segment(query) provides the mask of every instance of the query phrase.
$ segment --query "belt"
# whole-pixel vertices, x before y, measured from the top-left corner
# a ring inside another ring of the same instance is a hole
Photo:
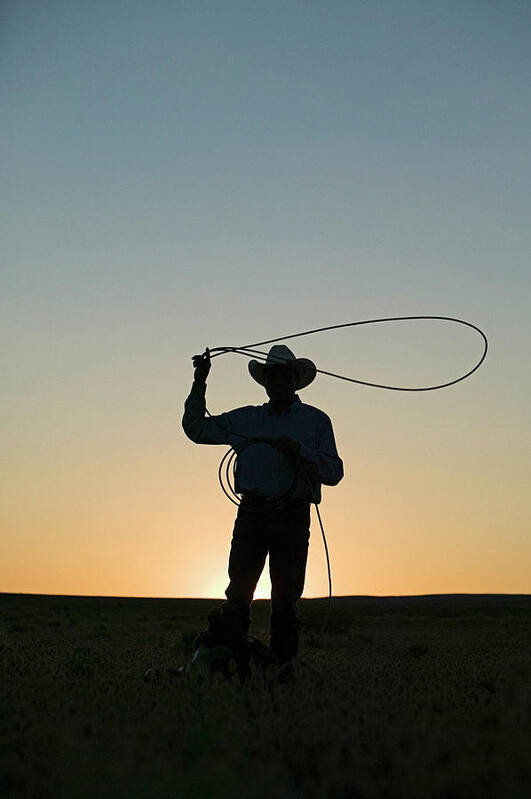
[[[269,497],[251,492],[243,492],[241,505],[245,506],[250,506],[256,508],[267,508],[267,501]],[[310,504],[310,501],[301,497],[293,497],[287,500],[284,507],[288,509],[295,508],[308,508]]]

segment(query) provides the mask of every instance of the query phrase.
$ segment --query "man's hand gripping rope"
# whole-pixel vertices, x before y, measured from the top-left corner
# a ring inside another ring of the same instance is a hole
[[[199,382],[205,382],[210,371],[211,365],[210,351],[207,347],[204,354],[193,356],[194,374],[194,381]]]

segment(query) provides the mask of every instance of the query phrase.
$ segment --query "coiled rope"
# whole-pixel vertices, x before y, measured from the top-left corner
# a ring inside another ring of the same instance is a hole
[[[340,375],[320,369],[316,369],[317,373],[365,386],[388,390],[414,392],[433,391],[454,385],[468,378],[481,366],[487,355],[488,341],[484,332],[477,326],[467,321],[458,318],[436,315],[417,315],[380,318],[357,321],[305,331],[237,347],[230,346],[210,348],[202,355],[212,358],[229,353],[235,353],[254,358],[259,361],[274,360],[280,363],[289,363],[286,359],[274,357],[256,348],[261,346],[291,339],[343,328],[373,324],[406,321],[430,320],[445,321],[467,326],[479,333],[483,341],[483,351],[477,363],[466,373],[450,381],[436,385],[421,387],[408,387],[374,383]],[[226,429],[206,408],[206,413],[216,425],[232,436],[237,436],[247,442],[236,448],[231,447],[221,461],[218,472],[218,477],[222,490],[232,503],[240,505],[241,501],[230,480],[230,468],[235,479],[238,457],[248,447],[257,443],[271,443],[272,439],[261,437],[252,437]],[[296,489],[299,477],[308,483],[311,492],[311,484],[303,464],[299,461],[293,461],[294,478],[288,490],[282,494],[269,498],[267,505],[260,509],[247,508],[257,512],[282,510]],[[332,587],[330,563],[327,543],[317,502],[314,502],[320,525],[326,555],[329,592],[327,613],[319,635],[323,633],[327,625],[332,607]],[[226,481],[232,495],[227,491],[223,483],[223,469],[224,463]],[[301,659],[311,650],[307,649],[297,658]]]

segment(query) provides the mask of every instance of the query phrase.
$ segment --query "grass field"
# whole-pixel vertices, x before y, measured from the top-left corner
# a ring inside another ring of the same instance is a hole
[[[148,684],[141,679],[146,668],[183,665],[190,657],[194,636],[204,627],[207,614],[220,600],[102,598],[0,594],[0,795],[7,797],[130,797],[134,799],[229,797],[256,799],[403,797],[522,799],[531,795],[531,751],[530,718],[531,596],[442,596],[399,598],[339,597],[325,634],[319,635],[327,600],[301,600],[300,613],[303,623],[301,650],[313,647],[298,667],[296,679],[284,686],[257,678],[250,683],[226,682],[220,677]],[[251,631],[267,643],[269,603],[254,602]]]

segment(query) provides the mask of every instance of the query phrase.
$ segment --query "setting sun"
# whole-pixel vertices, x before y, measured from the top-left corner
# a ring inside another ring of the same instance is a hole
[[[209,582],[202,585],[198,583],[198,595],[210,598],[216,598],[225,599],[225,590],[229,583],[228,575],[222,564],[220,564],[219,574],[211,578]],[[271,585],[266,561],[265,566],[254,593],[254,599],[269,599],[271,594]]]

